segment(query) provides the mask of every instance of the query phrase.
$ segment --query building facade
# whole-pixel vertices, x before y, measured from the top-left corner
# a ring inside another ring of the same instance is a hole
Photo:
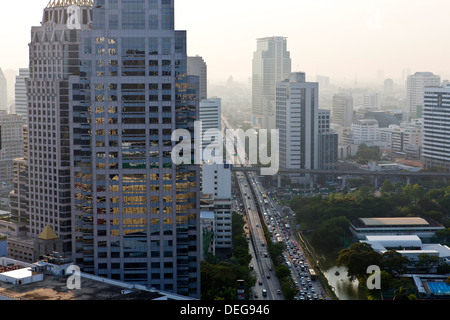
[[[197,55],[192,57],[193,56],[188,57],[187,64],[188,75],[198,76],[199,78],[200,86],[199,84],[200,92],[199,98],[201,102],[201,100],[208,99],[208,70],[207,65],[203,58]]]
[[[352,124],[353,120],[353,98],[351,95],[343,94],[335,94],[333,97],[332,106],[332,110],[331,119],[332,123],[337,124],[345,128],[350,128]]]
[[[279,131],[279,135],[280,167],[292,169],[319,169],[319,134],[318,83],[314,82],[306,82],[306,78],[305,73],[292,73],[289,79],[278,83],[276,93],[276,127]]]
[[[410,118],[422,117],[422,111],[424,104],[424,88],[429,87],[436,87],[441,85],[441,79],[439,75],[436,75],[431,72],[416,72],[415,74],[408,76],[407,81],[407,97],[406,108]]]
[[[257,40],[257,49],[253,56],[252,79],[252,111],[254,119],[253,124],[257,127],[270,130],[276,128],[276,91],[277,83],[285,80],[289,78],[291,71],[291,62],[290,53],[287,49],[287,39],[284,37],[269,37],[265,38],[261,38]]]
[[[444,87],[426,88],[424,92],[424,106],[423,145],[423,149],[422,150],[426,168],[443,168],[447,171],[450,171],[450,135],[448,130],[450,118],[450,84]]]
[[[208,146],[217,150],[222,146],[222,140],[218,135],[222,130],[222,121],[221,116],[222,102],[220,98],[211,98],[204,100],[200,101],[199,121],[201,121],[202,129],[202,149],[204,153],[203,159],[206,163],[208,160],[212,160],[208,157],[210,156],[214,157],[219,155],[222,160],[223,155],[213,154],[212,150],[208,149],[207,152],[204,152]]]
[[[187,130],[193,138],[194,122],[198,120],[198,95],[199,77],[187,76],[186,32],[174,30],[174,0],[102,1],[94,1],[93,14],[93,28],[81,32],[81,75],[71,77],[69,84],[73,142],[70,149],[73,166],[71,170],[73,182],[72,224],[74,228],[72,258],[86,272],[128,282],[141,283],[157,289],[199,298],[200,294],[200,204],[199,166],[190,163],[174,164],[171,157],[175,143],[172,139],[172,133],[179,129]]]
[[[8,105],[7,86],[7,81],[5,76],[1,68],[0,69],[0,114],[5,113],[7,113],[8,109]]]
[[[0,114],[1,145],[0,152],[0,182],[11,184],[14,176],[14,159],[24,157],[24,140],[23,131],[24,121],[21,116],[13,114]]]
[[[19,73],[16,77],[15,90],[15,113],[21,115],[26,121],[28,114],[28,103],[26,87],[26,82],[28,77],[30,73],[28,68],[19,68]]]

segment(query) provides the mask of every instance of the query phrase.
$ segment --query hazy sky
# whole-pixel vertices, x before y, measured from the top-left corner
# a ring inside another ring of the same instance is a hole
[[[445,77],[450,74],[450,42],[448,34],[448,13],[450,9],[450,1],[444,0],[249,0],[176,0],[175,15],[176,29],[188,31],[188,55],[202,55],[209,66],[209,79],[224,81],[231,75],[238,80],[246,81],[251,75],[251,64],[257,38],[271,36],[284,36],[288,38],[288,49],[291,53],[293,71],[305,71],[311,78],[318,74],[327,75],[332,79],[354,79],[356,73],[359,79],[375,79],[378,70],[384,70],[384,77],[400,78],[404,69],[409,68],[413,71],[432,71]],[[20,0],[10,1],[2,0],[2,9],[0,13],[0,37],[2,45],[0,52],[0,66],[2,70],[28,66],[28,47],[31,26],[40,24],[43,9],[49,0]]]

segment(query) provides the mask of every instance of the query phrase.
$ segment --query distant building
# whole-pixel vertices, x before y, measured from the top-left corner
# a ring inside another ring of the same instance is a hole
[[[366,110],[380,110],[381,108],[381,97],[379,93],[368,93],[363,95],[363,108]]]
[[[332,123],[342,126],[344,128],[350,128],[352,124],[353,120],[353,96],[346,94],[334,94],[333,99],[331,113],[331,119]]]
[[[8,104],[7,85],[7,81],[5,76],[1,68],[0,69],[0,114],[5,113],[7,113],[8,109]]]
[[[202,125],[202,150],[209,146],[219,149],[221,145],[222,141],[217,135],[221,133],[222,127],[222,122],[221,115],[222,113],[221,108],[222,103],[220,98],[211,98],[204,100],[200,101],[199,114],[199,119]],[[204,161],[208,161],[209,159],[202,158]],[[220,156],[218,155],[211,155],[214,156]],[[224,157],[221,154],[220,157]],[[208,132],[206,131],[211,130]]]
[[[424,103],[424,88],[431,87],[439,87],[441,84],[441,79],[439,75],[436,75],[431,72],[416,72],[415,74],[408,76],[407,81],[407,99],[406,108],[410,118],[422,117],[422,111]]]
[[[25,68],[19,69],[19,74],[16,78],[15,89],[15,113],[23,116],[27,121],[28,108],[26,84],[26,80],[30,75],[29,69]]]
[[[389,79],[385,79],[384,84],[384,95],[388,97],[392,95],[393,93],[394,87],[394,83],[393,79],[387,78]]]
[[[287,49],[287,39],[284,37],[269,37],[265,38],[261,38],[257,40],[257,49],[254,53],[253,57],[252,80],[252,109],[255,126],[265,129],[275,129],[276,125],[276,92],[277,82],[283,81],[289,78],[291,71],[291,62],[290,53]]]
[[[24,157],[24,142],[23,127],[25,122],[21,116],[14,114],[0,114],[1,145],[0,154],[0,182],[12,182],[14,174],[14,159]]]
[[[353,122],[352,127],[352,137],[355,144],[367,143],[372,142],[377,142],[379,139],[379,130],[378,121],[373,119],[358,119]]]
[[[337,168],[338,160],[338,133],[330,131],[330,110],[319,110],[318,123],[319,145],[319,169],[328,170],[332,170]]]
[[[200,97],[199,95],[200,100],[208,99],[208,70],[207,65],[203,58],[199,56],[193,57],[187,57],[187,69],[188,75],[193,75],[199,77],[199,83]]]

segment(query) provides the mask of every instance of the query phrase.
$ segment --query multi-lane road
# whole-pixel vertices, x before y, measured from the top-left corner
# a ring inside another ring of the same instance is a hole
[[[245,173],[238,173],[236,177],[237,178],[240,191],[244,204],[244,210],[246,213],[246,226],[250,240],[250,251],[252,255],[251,265],[257,277],[257,285],[253,289],[253,298],[276,300],[280,300],[284,299],[279,282],[275,275],[275,273],[271,259],[267,251],[267,245],[262,226],[263,221],[261,221],[258,212],[258,205],[255,201],[250,184]]]

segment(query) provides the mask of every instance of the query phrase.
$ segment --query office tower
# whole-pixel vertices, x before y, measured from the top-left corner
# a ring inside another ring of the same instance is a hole
[[[81,32],[81,75],[70,78],[69,89],[72,100],[70,104],[73,115],[73,142],[71,149],[73,185],[72,224],[74,228],[73,259],[85,272],[198,298],[200,297],[200,270],[199,238],[200,223],[199,206],[200,193],[199,166],[193,164],[194,153],[187,155],[189,163],[177,165],[172,160],[172,150],[178,144],[172,141],[172,134],[179,129],[187,130],[194,140],[194,122],[198,120],[198,96],[199,76],[187,76],[186,31],[174,31],[174,0],[120,0],[116,1],[95,1],[93,9],[93,29]]]
[[[319,150],[318,154],[319,158],[318,164],[320,169],[325,170],[332,170],[337,168],[338,160],[338,134],[330,130],[330,110],[319,110],[318,120]]]
[[[424,96],[424,88],[429,87],[439,87],[441,79],[439,75],[435,75],[431,72],[416,72],[415,74],[408,76],[407,81],[407,97],[406,108],[410,118],[422,117],[423,102]]]
[[[318,169],[319,162],[318,151],[318,145],[319,141],[318,134],[318,119],[319,115],[318,102],[318,83],[314,82],[306,82],[305,77],[305,73],[292,73],[289,79],[278,83],[276,90],[276,128],[279,132],[280,167],[292,169]],[[295,181],[301,179],[297,176],[292,176]]]
[[[16,78],[15,89],[15,113],[23,116],[26,121],[27,119],[28,105],[27,98],[26,81],[30,74],[28,68],[19,68],[19,74]]]
[[[252,83],[253,90],[252,95],[252,105],[253,121],[254,125],[264,129],[274,129],[276,126],[276,91],[277,83],[285,80],[289,78],[291,71],[291,62],[290,53],[287,49],[287,39],[284,37],[270,37],[257,39],[257,49],[253,56]]]
[[[80,74],[79,48],[80,44],[81,30],[89,30],[89,25],[92,21],[91,1],[51,1],[44,10],[41,25],[32,27],[31,32],[31,41],[29,45],[29,77],[27,81],[28,101],[28,136],[29,152],[27,161],[29,177],[29,233],[32,238],[37,238],[48,224],[64,243],[62,255],[70,255],[72,251],[72,223],[71,204],[72,200],[71,185],[72,180],[71,169],[73,164],[70,154],[71,138],[71,124],[69,104],[69,76]],[[70,5],[77,5],[79,17],[76,28],[71,24],[73,16],[68,14]]]
[[[192,75],[197,76],[199,77],[200,85],[200,95],[199,97],[200,101],[208,98],[208,88],[207,65],[203,58],[197,55],[198,56],[192,57],[188,57],[187,64],[188,75]]]
[[[0,125],[2,144],[0,152],[0,182],[7,183],[11,183],[13,179],[14,165],[14,159],[24,157],[24,151],[23,129],[24,121],[20,116],[13,114],[0,114]]]
[[[202,126],[202,150],[204,151],[207,147],[219,149],[223,142],[218,135],[222,131],[221,108],[221,98],[212,98],[210,99],[200,101],[199,116]],[[210,153],[212,157],[217,155],[207,151],[203,158],[204,161],[213,160],[213,159],[206,158]]]
[[[426,88],[424,94],[424,118],[423,141],[423,155],[426,168],[443,168],[447,171],[450,171],[450,136],[448,131],[450,118],[448,110],[450,109],[450,86],[441,87]]]
[[[333,96],[332,109],[332,123],[337,124],[345,128],[350,128],[352,124],[353,120],[353,98],[351,95],[343,94],[336,94]]]
[[[2,113],[6,113],[8,110],[7,85],[7,81],[5,76],[1,68],[0,69],[0,114]]]

